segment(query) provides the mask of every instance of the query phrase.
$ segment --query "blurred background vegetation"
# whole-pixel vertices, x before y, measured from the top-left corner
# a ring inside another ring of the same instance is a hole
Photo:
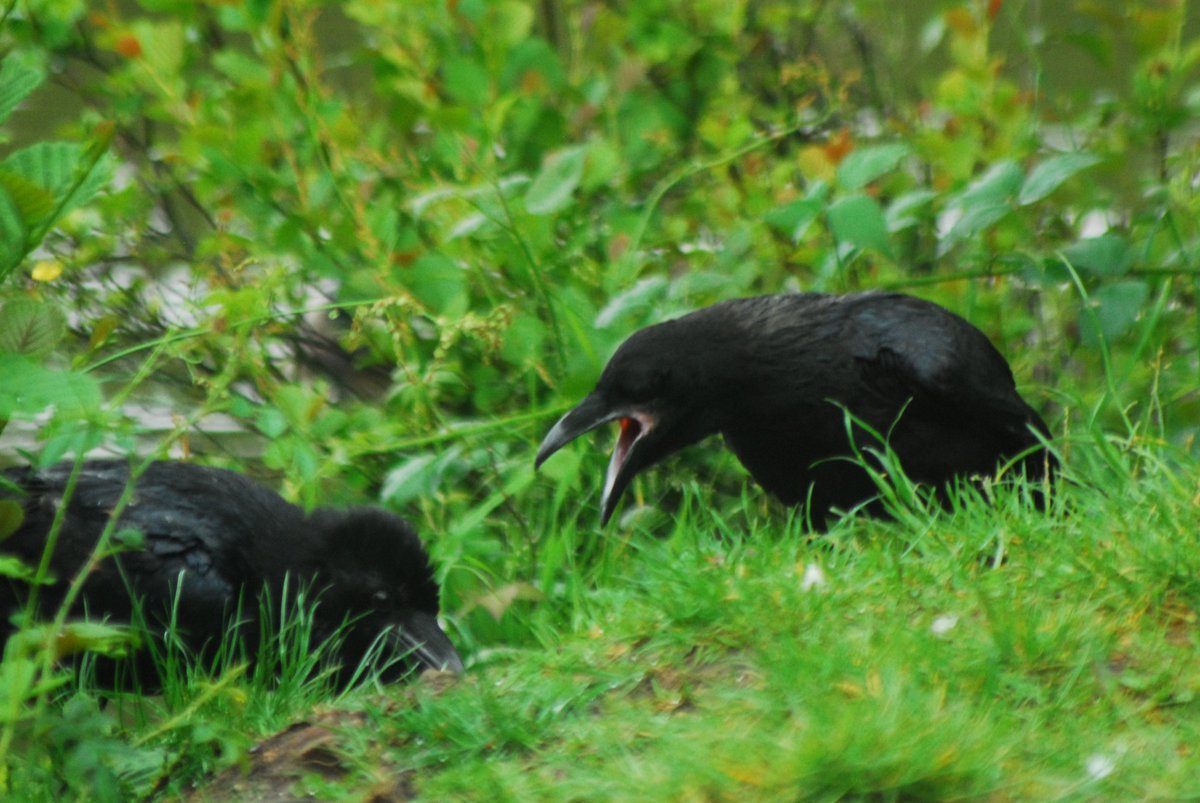
[[[579,445],[532,473],[533,446],[556,416],[588,390],[615,346],[635,328],[732,296],[792,290],[900,289],[940,302],[982,328],[1010,359],[1025,396],[1050,420],[1068,467],[1078,440],[1160,440],[1190,451],[1200,420],[1200,251],[1200,27],[1183,0],[953,0],[916,4],[866,0],[247,0],[106,2],[10,0],[0,8],[0,410],[2,460],[51,462],[80,453],[169,454],[250,471],[302,504],[377,501],[414,520],[441,568],[453,637],[478,662],[499,646],[537,643],[529,608],[584,592],[605,539],[669,520],[686,484],[700,482],[729,515],[770,500],[740,493],[745,477],[716,445],[689,451],[687,471],[653,473],[608,536],[563,525],[595,520],[604,451]]]

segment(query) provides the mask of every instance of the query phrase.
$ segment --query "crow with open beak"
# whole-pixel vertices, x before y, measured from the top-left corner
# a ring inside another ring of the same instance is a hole
[[[978,328],[934,303],[901,294],[870,292],[844,295],[809,293],[771,295],[727,301],[633,333],[620,347],[604,369],[594,391],[553,426],[538,449],[536,467],[573,439],[607,422],[618,421],[620,429],[606,475],[601,502],[602,524],[607,522],[632,478],[667,455],[718,432],[752,476],[786,504],[807,504],[810,518],[818,527],[834,509],[882,513],[875,482],[854,455],[882,446],[871,432],[883,435],[911,480],[942,487],[956,478],[992,475],[1009,460],[1027,478],[1037,481],[1058,465],[1044,444],[1050,433],[1040,416],[1018,394],[1008,363]],[[848,426],[846,412],[857,420]]]

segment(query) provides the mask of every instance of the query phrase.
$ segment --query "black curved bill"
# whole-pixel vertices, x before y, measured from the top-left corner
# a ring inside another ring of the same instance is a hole
[[[561,418],[548,432],[539,448],[535,461],[535,470],[556,451],[580,436],[608,422],[620,420],[621,426],[605,476],[604,488],[601,499],[601,527],[609,521],[622,494],[642,464],[640,460],[632,459],[636,447],[643,437],[654,425],[654,418],[646,410],[625,404],[613,407],[603,398],[594,392]]]
[[[411,657],[423,667],[440,671],[449,671],[461,675],[465,670],[461,659],[448,637],[438,624],[436,616],[424,611],[412,611],[403,615],[395,632],[397,638],[410,652]]]
[[[535,459],[535,469],[539,468],[542,463],[553,454],[571,441],[603,424],[623,416],[625,411],[611,409],[606,401],[595,393],[591,393],[580,404],[560,418],[543,439]]]

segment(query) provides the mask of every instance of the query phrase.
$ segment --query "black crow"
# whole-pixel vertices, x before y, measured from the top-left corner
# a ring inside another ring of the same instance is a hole
[[[426,552],[413,529],[397,516],[378,509],[318,509],[308,514],[263,485],[231,471],[167,461],[152,463],[137,480],[129,503],[121,513],[116,527],[141,532],[141,547],[106,557],[87,578],[71,614],[126,623],[136,621],[130,591],[140,599],[142,617],[153,633],[173,621],[184,644],[198,656],[210,655],[228,634],[235,633],[249,656],[254,657],[261,637],[260,601],[277,611],[303,591],[314,603],[312,635],[315,644],[340,634],[335,673],[339,683],[348,677],[377,640],[383,638],[384,679],[394,679],[415,666],[462,671],[461,659],[437,622],[439,593]],[[97,460],[83,463],[49,565],[56,582],[37,591],[38,610],[48,616],[57,610],[69,585],[94,549],[131,477],[125,461]],[[0,544],[0,550],[37,567],[72,470],[72,463],[46,469],[20,468],[2,472],[19,490],[0,493],[21,503],[25,515],[18,529]],[[0,633],[9,636],[14,615],[30,597],[28,584],[4,578],[0,582]],[[143,688],[156,686],[151,656],[143,650],[133,667]]]
[[[1017,392],[1008,362],[976,327],[934,303],[896,293],[870,292],[844,295],[809,293],[773,295],[730,300],[636,332],[621,345],[604,369],[594,391],[556,423],[540,445],[535,466],[574,439],[605,422],[617,420],[621,428],[607,471],[601,503],[604,524],[633,476],[664,457],[711,434],[719,433],[754,478],[786,504],[808,503],[811,522],[820,527],[832,508],[850,509],[867,501],[869,513],[882,514],[877,485],[854,459],[844,410],[885,438],[908,477],[940,487],[956,477],[994,474],[1001,463],[1018,458],[1023,474],[1037,480],[1057,464],[1038,437],[1049,437],[1045,423]],[[853,441],[860,450],[879,447],[879,441],[855,424]]]

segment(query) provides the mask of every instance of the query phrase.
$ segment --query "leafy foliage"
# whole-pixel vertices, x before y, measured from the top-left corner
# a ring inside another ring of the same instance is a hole
[[[98,447],[263,467],[297,501],[375,499],[404,512],[426,533],[441,570],[454,639],[483,666],[496,651],[559,643],[559,633],[587,632],[595,586],[629,576],[651,533],[670,527],[669,514],[700,528],[715,525],[679,502],[702,475],[715,519],[732,531],[770,504],[736,492],[745,482],[719,449],[693,449],[687,469],[642,480],[639,505],[607,535],[578,526],[593,519],[600,456],[569,449],[532,475],[532,446],[551,419],[589,388],[605,358],[632,329],[732,295],[791,290],[905,289],[942,303],[978,324],[1010,357],[1026,393],[1054,424],[1065,463],[1143,464],[1129,450],[1149,440],[1188,450],[1198,430],[1196,284],[1200,207],[1195,182],[1198,40],[1184,2],[1029,4],[951,0],[911,9],[876,0],[770,0],[535,3],[519,0],[83,4],[77,0],[33,0],[0,9],[0,411],[6,454],[48,463]],[[847,788],[850,764],[825,779],[830,794],[975,794],[993,783],[994,743],[969,744],[949,777],[929,754],[912,781]],[[190,758],[221,749],[227,732],[169,718],[141,754],[117,756],[90,703],[76,703],[68,722],[97,736],[97,760],[155,784],[139,761],[175,737]],[[937,687],[899,669],[878,694],[944,718],[954,730],[1000,727],[978,711],[939,703]],[[10,666],[9,723],[37,721],[63,678],[25,657]],[[846,755],[872,755],[839,709],[803,708],[852,743]],[[57,781],[80,795],[112,783],[85,761]],[[1014,619],[1008,656],[1038,647],[1036,629]],[[905,732],[908,724],[879,722],[881,733]],[[904,521],[917,528],[932,512],[916,511]],[[531,745],[515,720],[513,743]]]

